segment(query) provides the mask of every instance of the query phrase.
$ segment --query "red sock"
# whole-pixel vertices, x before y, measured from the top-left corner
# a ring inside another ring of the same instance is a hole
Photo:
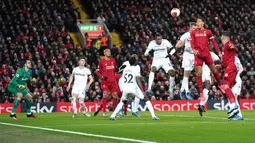
[[[203,93],[203,89],[201,88],[203,88],[202,81],[202,76],[196,76],[197,84],[199,93]]]
[[[127,101],[124,105],[124,114],[127,114],[128,103]]]
[[[103,113],[104,112],[106,112],[106,107],[108,100],[108,99],[103,97],[102,102]]]
[[[215,79],[216,79],[219,86],[221,86],[220,77],[219,72],[216,72],[214,75]]]
[[[113,108],[113,112],[115,110],[118,104],[118,99],[117,98],[113,98],[113,104],[112,102]]]
[[[96,112],[100,112],[100,111],[103,107],[103,105],[102,103]]]
[[[230,103],[234,103],[235,101],[235,97],[231,89],[230,88],[226,88],[228,89],[225,89],[225,92],[228,98]]]

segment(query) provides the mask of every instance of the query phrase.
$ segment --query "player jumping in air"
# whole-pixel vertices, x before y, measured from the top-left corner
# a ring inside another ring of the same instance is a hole
[[[100,61],[98,66],[97,73],[98,76],[101,80],[101,88],[103,92],[103,96],[102,103],[100,107],[94,114],[95,117],[99,112],[102,108],[103,110],[103,116],[106,117],[107,115],[106,111],[106,107],[108,100],[109,95],[111,95],[113,99],[113,110],[115,109],[118,103],[118,84],[116,78],[116,72],[115,74],[116,68],[116,63],[115,59],[111,57],[111,53],[109,49],[105,49],[104,51],[104,55],[105,57],[101,60]]]
[[[166,39],[162,39],[162,36],[158,34],[156,34],[155,38],[157,39],[152,41],[151,41],[148,46],[144,55],[147,56],[149,55],[149,52],[153,50],[153,60],[151,68],[151,71],[149,75],[148,92],[151,92],[151,87],[154,80],[155,74],[155,72],[160,68],[162,68],[166,71],[164,72],[168,72],[170,85],[169,90],[171,96],[173,93],[173,89],[175,82],[175,72],[173,67],[169,59],[170,58],[166,58],[168,55],[168,50],[172,48],[173,47],[171,43],[167,40]]]
[[[184,51],[183,55],[182,68],[184,68],[184,77],[183,77],[181,89],[180,88],[181,97],[184,97],[184,93],[185,94],[187,99],[191,100],[192,98],[189,89],[188,80],[192,70],[194,69],[194,55],[190,45],[190,31],[194,30],[198,27],[197,26],[195,22],[191,22],[189,26],[190,27],[189,31],[183,34],[180,39],[177,43],[175,47],[178,48],[183,47],[185,45]],[[186,95],[185,93],[186,91]]]
[[[203,91],[205,99],[205,100],[202,101],[201,99],[199,105],[200,105],[204,106],[206,103],[208,99],[209,95],[208,96],[209,91],[211,88],[211,80],[212,82],[211,76],[211,72],[209,67],[204,63],[202,67],[202,82],[204,83],[204,87]],[[210,54],[214,62],[220,61],[220,59],[214,52],[210,51]],[[212,48],[212,46],[210,42],[209,46],[211,50]],[[200,116],[202,116],[203,112],[199,112]],[[205,110],[204,111],[205,113]]]
[[[74,78],[74,84],[72,88],[72,100],[71,102],[74,114],[73,117],[75,118],[77,115],[77,110],[76,105],[77,99],[78,99],[80,106],[82,110],[82,112],[85,116],[90,117],[90,114],[86,113],[85,108],[84,100],[86,92],[89,88],[91,84],[94,80],[89,69],[84,66],[85,64],[85,59],[83,58],[82,57],[79,61],[79,66],[74,68],[71,75],[67,89],[67,91],[69,91],[71,84]],[[89,83],[88,81],[89,78]]]
[[[196,77],[198,88],[200,95],[200,101],[205,101],[206,99],[203,93],[202,74],[202,67],[204,62],[210,69],[218,83],[219,87],[221,86],[220,77],[218,71],[217,71],[214,63],[210,54],[210,50],[208,44],[209,40],[213,41],[212,42],[214,47],[218,53],[219,57],[221,57],[221,52],[216,41],[213,36],[211,30],[205,29],[204,26],[204,21],[202,18],[198,18],[197,20],[197,24],[198,28],[195,30],[191,31],[191,35],[190,33],[191,38],[190,41],[191,47],[194,53],[195,58],[196,76]],[[199,104],[198,109],[199,113],[205,112],[204,111],[204,106]]]
[[[8,91],[15,95],[16,97],[16,99],[14,101],[14,105],[11,113],[10,116],[12,118],[15,120],[19,120],[19,119],[16,115],[16,111],[19,104],[22,99],[23,98],[24,98],[27,104],[27,116],[28,118],[32,117],[33,118],[37,118],[37,115],[36,115],[31,112],[32,101],[32,96],[29,92],[28,89],[25,84],[29,81],[30,77],[30,75],[29,71],[32,66],[30,60],[26,60],[23,68],[19,69],[13,78],[10,82],[8,86]]]
[[[143,91],[142,87],[140,71],[140,67],[138,66],[136,66],[136,57],[132,56],[129,60],[130,66],[125,68],[123,72],[124,81],[123,84],[123,93],[120,101],[118,105],[112,114],[110,118],[110,120],[115,120],[116,114],[120,111],[123,106],[126,101],[127,103],[128,95],[131,94],[132,94],[141,99],[146,101],[146,104],[151,114],[152,118],[152,120],[160,120],[155,115],[153,107],[149,99],[145,94]]]
[[[223,75],[223,78],[224,82],[222,87],[223,87],[226,94],[230,103],[230,108],[228,112],[229,116],[228,115],[228,119],[231,119],[236,116],[239,112],[239,107],[236,103],[236,99],[234,93],[233,93],[231,88],[236,84],[236,78],[238,75],[238,70],[236,65],[235,64],[235,58],[237,49],[233,43],[230,40],[229,36],[225,35],[222,35],[221,40],[224,46],[223,50],[222,61],[222,68],[226,70],[225,71]]]

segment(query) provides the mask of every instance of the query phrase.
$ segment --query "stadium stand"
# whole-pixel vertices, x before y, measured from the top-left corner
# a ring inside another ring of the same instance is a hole
[[[35,0],[17,1],[6,0],[2,2],[0,13],[0,79],[0,103],[12,103],[15,97],[11,95],[7,90],[7,86],[17,69],[22,66],[23,59],[31,59],[34,65],[31,71],[31,76],[36,79],[28,85],[31,91],[35,95],[33,102],[58,102],[69,101],[71,94],[66,92],[67,80],[72,68],[76,65],[79,55],[87,58],[88,66],[94,74],[99,59],[97,50],[93,45],[90,49],[74,45],[72,40],[69,35],[69,31],[76,31],[76,23],[80,16],[78,11],[73,5],[71,0],[43,0],[39,2]],[[143,54],[149,41],[153,38],[154,33],[159,32],[174,45],[182,33],[187,30],[187,23],[194,20],[196,16],[206,16],[207,26],[213,31],[218,42],[220,34],[225,31],[230,32],[231,38],[238,47],[239,51],[238,55],[244,67],[244,72],[242,73],[243,85],[241,98],[248,99],[255,99],[255,70],[254,72],[255,56],[255,5],[249,0],[245,1],[231,0],[217,1],[204,0],[200,1],[196,0],[179,2],[174,0],[143,0],[139,1],[129,0],[82,0],[85,9],[91,18],[97,18],[101,13],[105,18],[105,22],[110,31],[118,31],[121,35],[124,44],[119,47],[113,46],[111,50],[113,57],[116,57],[118,67],[133,54],[137,54],[140,58],[139,65],[141,66],[143,78],[147,81],[151,63],[150,58],[143,56]],[[168,90],[169,85],[164,72],[160,71],[157,73],[153,88],[154,95],[150,98],[154,100],[169,100],[180,99],[179,93],[180,85],[183,74],[181,67],[182,51],[179,51],[175,56],[171,57],[176,69],[176,85],[173,97],[169,97]],[[96,81],[88,92],[86,101],[98,101],[102,98],[102,93],[100,89],[100,81],[95,75]],[[224,97],[214,84],[210,93],[210,99],[222,99]],[[169,13],[172,7],[179,7],[181,10],[181,16],[177,18],[172,18]],[[196,98],[198,97],[194,76],[189,83],[192,95]],[[144,83],[145,90],[148,83]]]

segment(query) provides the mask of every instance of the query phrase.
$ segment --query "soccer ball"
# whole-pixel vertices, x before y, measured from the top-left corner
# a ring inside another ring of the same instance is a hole
[[[178,17],[180,14],[180,10],[177,8],[173,8],[171,11],[172,18],[173,17]]]

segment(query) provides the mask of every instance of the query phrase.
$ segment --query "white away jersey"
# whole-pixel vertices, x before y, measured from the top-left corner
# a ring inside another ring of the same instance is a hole
[[[153,59],[153,60],[157,59],[156,60],[164,58],[168,55],[168,48],[172,48],[173,47],[171,43],[166,39],[162,39],[162,43],[160,45],[156,44],[156,41],[154,40],[150,42],[147,48],[145,55],[149,53],[149,51],[154,50]]]
[[[239,76],[242,72],[243,70],[243,67],[241,63],[239,58],[236,56],[235,57],[235,64],[237,68]]]
[[[210,76],[210,69],[204,62],[202,69],[202,73],[209,74]],[[220,60],[218,56],[213,52],[210,52],[210,53],[212,57],[213,61],[217,61]]]
[[[91,71],[87,68],[86,67],[82,68],[78,67],[75,67],[72,72],[72,74],[74,77],[74,85],[72,86],[77,87],[85,88],[87,83],[88,77],[89,76],[91,75]]]
[[[239,84],[241,87],[242,81],[242,80],[240,76],[241,72],[242,74],[243,68],[243,67],[241,63],[239,58],[236,56],[235,57],[235,64],[237,68],[238,72],[237,76],[236,77],[236,84]]]
[[[128,67],[130,67],[130,65],[129,61],[125,61],[122,65],[123,67],[125,64],[126,67],[124,69]],[[136,65],[137,69],[139,68],[140,69],[139,65]],[[123,69],[123,71],[124,71],[124,70]]]
[[[134,89],[137,88],[137,84],[136,77],[141,76],[140,71],[140,66],[138,65],[136,66],[130,66],[125,68],[122,75],[123,81],[123,85],[121,86],[126,87],[122,90],[125,90],[125,88],[128,89],[126,88],[130,89]]]
[[[125,61],[122,66],[126,65],[124,66],[128,67],[130,66],[130,65],[129,61]]]
[[[191,53],[193,53],[192,48],[191,50],[190,39],[190,32],[187,32],[185,33],[181,36],[180,41],[184,42],[185,43],[185,47],[184,51]]]

